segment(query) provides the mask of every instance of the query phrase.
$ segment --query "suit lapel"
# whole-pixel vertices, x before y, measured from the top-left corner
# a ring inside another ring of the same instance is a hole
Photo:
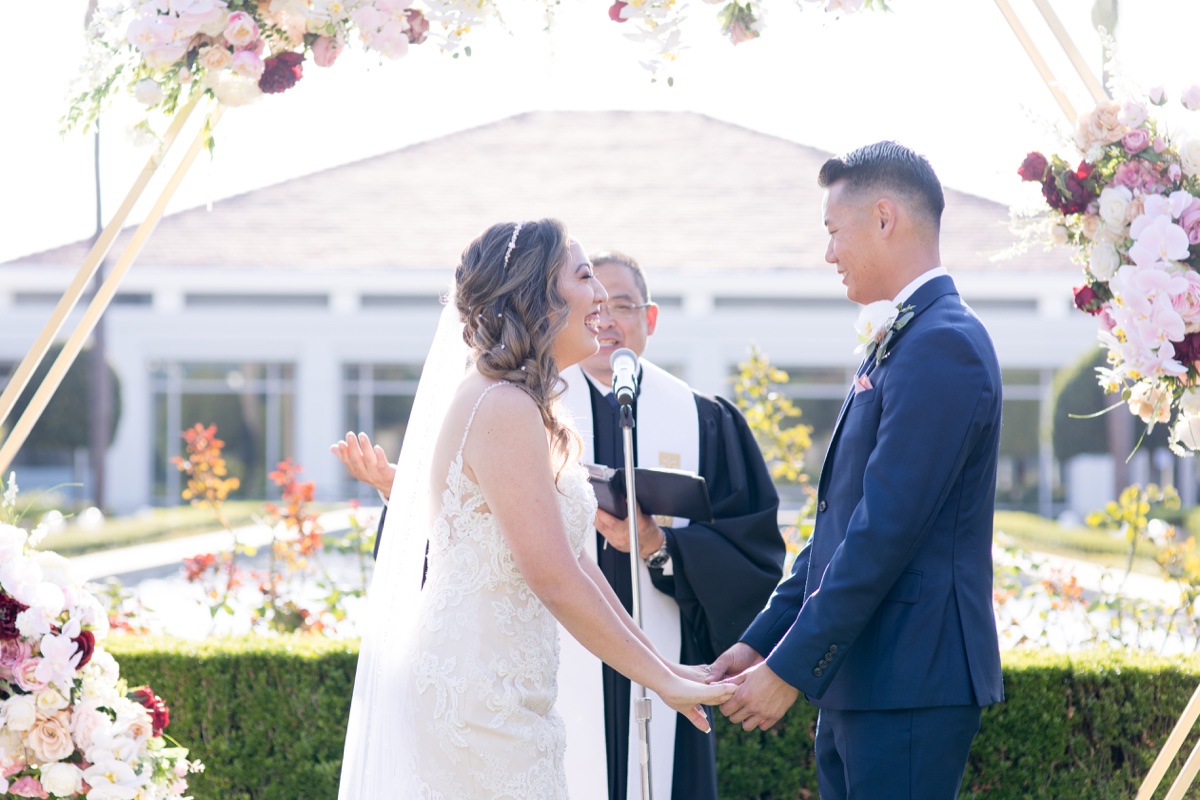
[[[916,324],[920,316],[940,297],[951,294],[957,294],[955,285],[951,277],[945,275],[933,278],[918,288],[914,294],[902,305],[912,305],[914,317],[902,328],[894,333],[888,345],[888,351],[893,349],[902,335]],[[830,464],[841,432],[843,419],[855,394],[853,384],[838,414],[818,484],[824,484],[826,475],[826,468]],[[856,373],[856,379],[864,374],[869,376],[879,365],[873,356],[868,356]]]

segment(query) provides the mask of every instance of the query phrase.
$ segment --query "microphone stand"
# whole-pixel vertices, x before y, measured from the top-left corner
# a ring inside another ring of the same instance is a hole
[[[622,402],[620,409],[624,456],[627,503],[627,516],[630,534],[630,555],[632,602],[632,617],[638,628],[642,629],[640,582],[638,563],[640,553],[638,535],[638,505],[636,500],[635,467],[633,444],[633,431],[635,424],[631,397],[628,402]],[[649,723],[651,716],[651,700],[647,696],[646,687],[631,681],[631,692],[634,686],[637,692],[633,702],[634,715],[637,722],[639,739],[639,761],[641,769],[641,796],[643,800],[651,800],[650,730]]]

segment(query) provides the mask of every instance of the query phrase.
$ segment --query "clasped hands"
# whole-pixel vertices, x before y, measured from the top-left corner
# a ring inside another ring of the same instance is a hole
[[[766,663],[762,655],[745,643],[738,642],[718,657],[708,669],[707,681],[731,683],[738,687],[733,696],[719,706],[721,711],[731,722],[741,725],[746,732],[757,728],[765,730],[773,726],[795,702],[800,692],[778,676]]]

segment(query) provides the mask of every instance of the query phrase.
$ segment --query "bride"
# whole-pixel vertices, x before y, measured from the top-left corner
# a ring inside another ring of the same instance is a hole
[[[629,617],[596,566],[580,549],[593,528],[596,501],[578,458],[578,435],[558,416],[559,370],[598,351],[595,324],[606,295],[581,247],[557,220],[496,224],[468,245],[455,272],[455,286],[426,365],[401,453],[369,599],[370,612],[361,648],[341,773],[340,800],[422,799],[427,800],[559,800],[566,797],[564,724],[554,710],[558,661],[557,621],[594,654],[637,683],[646,686],[702,730],[709,730],[702,704],[720,704],[735,687],[703,684],[704,672],[665,661]]]

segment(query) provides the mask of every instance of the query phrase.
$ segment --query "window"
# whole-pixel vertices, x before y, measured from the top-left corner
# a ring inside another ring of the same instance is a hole
[[[398,456],[413,404],[421,369],[419,365],[379,364],[348,364],[343,366],[344,431],[367,431],[373,442],[381,446],[393,463]],[[342,496],[359,498],[366,502],[379,502],[375,490],[344,474]]]
[[[281,363],[213,363],[159,362],[150,365],[154,415],[153,496],[155,502],[169,505],[178,503],[184,480],[172,461],[177,456],[187,457],[182,432],[198,423],[217,426],[217,437],[225,442],[223,453],[230,476],[239,478],[241,484],[234,496],[240,499],[261,499],[267,497],[267,476],[277,463],[294,452],[294,365]]]

